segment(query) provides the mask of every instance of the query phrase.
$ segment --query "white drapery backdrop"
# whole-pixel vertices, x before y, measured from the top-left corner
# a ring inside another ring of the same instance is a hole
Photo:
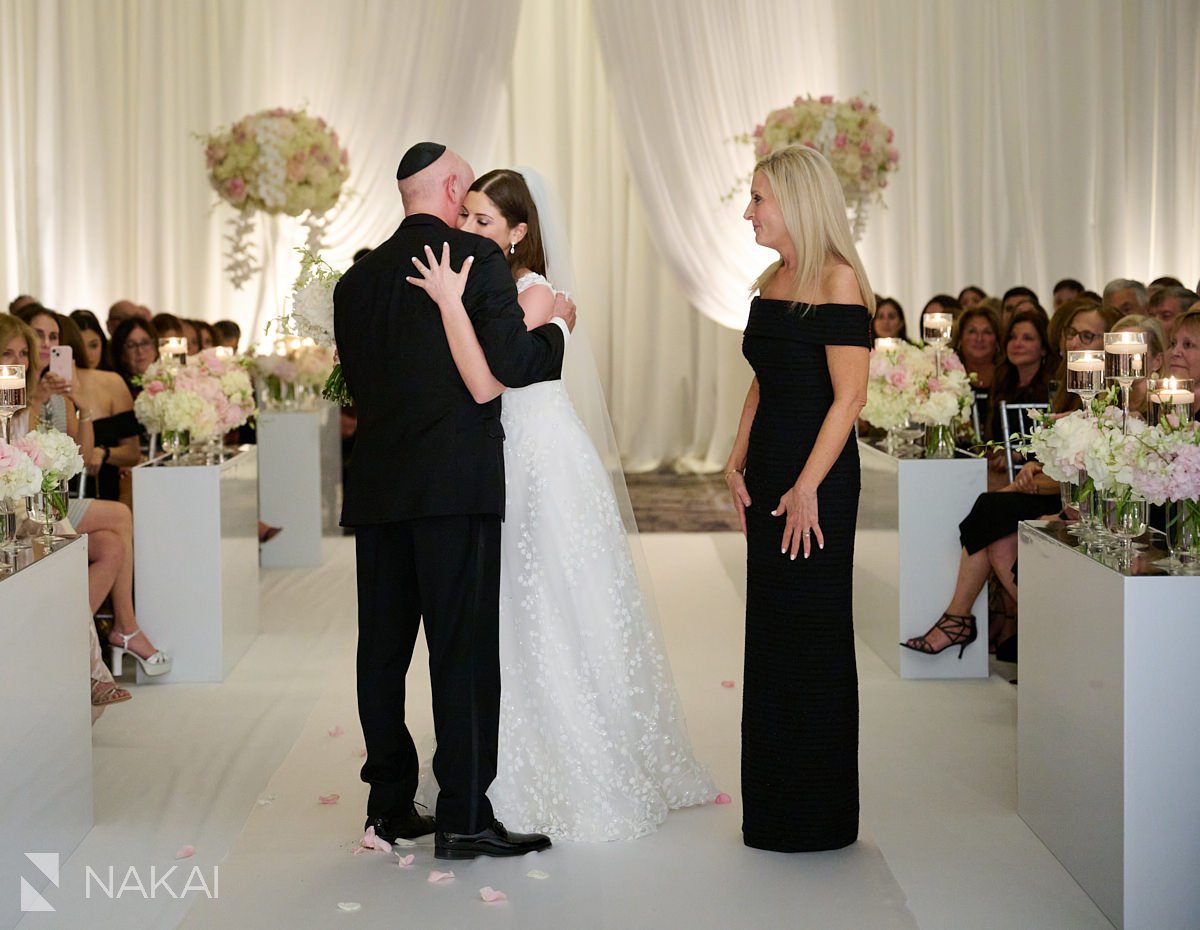
[[[304,231],[294,220],[259,217],[258,252],[268,270],[237,293],[222,274],[222,237],[231,209],[219,205],[206,180],[200,134],[264,107],[305,105],[333,125],[350,152],[354,197],[344,198],[328,224],[326,257],[344,267],[357,247],[386,239],[403,217],[393,173],[406,146],[424,137],[444,140],[476,162],[493,159],[521,0],[406,0],[329,4],[315,0],[174,2],[113,0],[2,0],[0,12],[0,216],[4,217],[0,293],[30,292],[62,312],[83,306],[101,311],[122,296],[188,318],[235,318],[254,337],[281,309],[299,260],[290,250],[304,242]]]
[[[103,308],[122,296],[180,315],[236,319],[252,331],[281,310],[304,233],[289,219],[260,224],[260,255],[272,258],[272,273],[235,293],[220,270],[226,207],[214,209],[197,134],[262,107],[303,104],[330,121],[350,149],[354,193],[330,223],[327,255],[343,268],[356,248],[383,240],[401,219],[392,173],[401,151],[416,138],[440,138],[462,151],[479,171],[502,164],[532,163],[556,185],[569,214],[579,279],[576,295],[587,318],[627,466],[712,469],[723,461],[749,377],[735,330],[747,308],[746,284],[770,256],[754,247],[738,203],[719,199],[753,161],[749,148],[725,141],[797,94],[870,92],[897,133],[903,162],[860,247],[876,290],[897,295],[913,312],[929,294],[976,282],[993,291],[1022,281],[1044,294],[1057,276],[1076,275],[1095,288],[1111,276],[1200,275],[1200,80],[1195,58],[1200,6],[1189,0],[1011,0],[999,5],[927,0],[654,0],[501,0],[363,0],[349,5],[300,0],[177,2],[139,0],[0,0],[0,295],[32,292],[58,309]]]
[[[725,141],[798,95],[870,93],[897,135],[902,167],[888,190],[887,211],[875,210],[860,250],[876,291],[897,296],[915,311],[928,296],[976,283],[993,293],[1021,282],[1035,288],[1048,302],[1055,279],[1070,275],[1097,289],[1109,278],[1177,274],[1191,285],[1200,273],[1200,70],[1197,63],[1200,5],[1191,0],[1008,0],[1002,3],[963,3],[940,0],[747,0],[734,4],[718,0],[596,0],[594,10],[606,66],[635,176],[661,249],[697,309],[725,325],[741,326],[746,312],[745,293],[737,289],[765,264],[750,248],[736,218],[741,206],[721,206],[720,195],[754,161],[751,150]]]

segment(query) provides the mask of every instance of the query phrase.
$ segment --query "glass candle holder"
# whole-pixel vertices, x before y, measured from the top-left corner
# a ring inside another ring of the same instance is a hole
[[[1105,362],[1105,353],[1100,350],[1075,350],[1067,352],[1067,391],[1081,397],[1085,417],[1091,417],[1091,400],[1102,391],[1104,382]]]
[[[10,418],[26,406],[26,367],[22,365],[0,365],[0,440],[7,443],[9,439],[8,423]]]
[[[1151,426],[1156,426],[1165,420],[1171,427],[1189,423],[1194,416],[1196,399],[1193,379],[1172,377],[1149,379],[1147,396],[1149,402],[1148,421]],[[1176,418],[1174,422],[1166,418],[1172,416]]]
[[[874,350],[882,352],[898,349],[903,344],[904,340],[894,337],[877,337],[874,341]]]
[[[159,355],[168,365],[185,365],[188,352],[188,346],[186,337],[165,337],[159,339]]]
[[[953,323],[953,314],[946,312],[929,312],[922,315],[922,339],[926,344],[940,349],[949,345]]]

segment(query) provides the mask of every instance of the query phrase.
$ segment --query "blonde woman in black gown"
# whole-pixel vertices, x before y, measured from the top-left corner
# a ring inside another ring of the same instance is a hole
[[[743,838],[748,846],[784,852],[830,850],[854,843],[858,832],[858,690],[852,626],[852,566],[860,474],[854,426],[866,399],[873,292],[853,244],[841,188],[827,160],[814,149],[794,145],[765,157],[756,166],[746,218],[753,224],[756,241],[780,254],[756,282],[742,350],[755,371],[725,475],[748,542],[747,602],[742,747]]]

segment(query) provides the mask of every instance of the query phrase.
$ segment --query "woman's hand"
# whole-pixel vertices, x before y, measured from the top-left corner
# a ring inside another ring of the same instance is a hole
[[[735,511],[738,515],[743,535],[747,534],[746,516],[745,509],[751,505],[751,500],[745,482],[743,473],[736,469],[731,469],[725,472],[725,479],[731,495]]]
[[[1043,470],[1041,463],[1030,462],[1025,465],[1017,472],[1013,484],[1014,490],[1023,493],[1035,494],[1039,492],[1037,478]]]
[[[85,464],[85,469],[88,474],[93,476],[99,473],[101,466],[104,464],[105,456],[103,447],[94,446]]]
[[[790,559],[795,560],[802,546],[805,559],[810,556],[812,536],[815,535],[819,548],[823,549],[824,540],[818,519],[818,503],[816,490],[803,487],[798,483],[782,496],[776,509],[772,512],[772,516],[786,516],[786,523],[782,538],[781,553],[787,554],[790,547]]]
[[[461,302],[470,269],[473,263],[473,256],[468,256],[459,272],[454,272],[450,264],[450,253],[448,243],[444,243],[440,263],[436,260],[432,248],[426,245],[425,250],[429,266],[424,266],[416,256],[412,260],[421,276],[420,278],[406,277],[406,281],[422,289],[443,309],[456,301]]]

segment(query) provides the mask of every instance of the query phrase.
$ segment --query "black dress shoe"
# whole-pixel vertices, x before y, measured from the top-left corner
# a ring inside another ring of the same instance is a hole
[[[435,832],[436,826],[434,817],[420,814],[414,806],[408,813],[386,817],[368,817],[363,829],[374,827],[376,836],[390,843],[395,843],[397,838],[414,839]]]
[[[499,821],[493,821],[491,827],[474,834],[462,834],[438,831],[435,837],[435,859],[472,859],[480,855],[497,857],[518,856],[549,848],[552,842],[546,835],[510,833]]]

